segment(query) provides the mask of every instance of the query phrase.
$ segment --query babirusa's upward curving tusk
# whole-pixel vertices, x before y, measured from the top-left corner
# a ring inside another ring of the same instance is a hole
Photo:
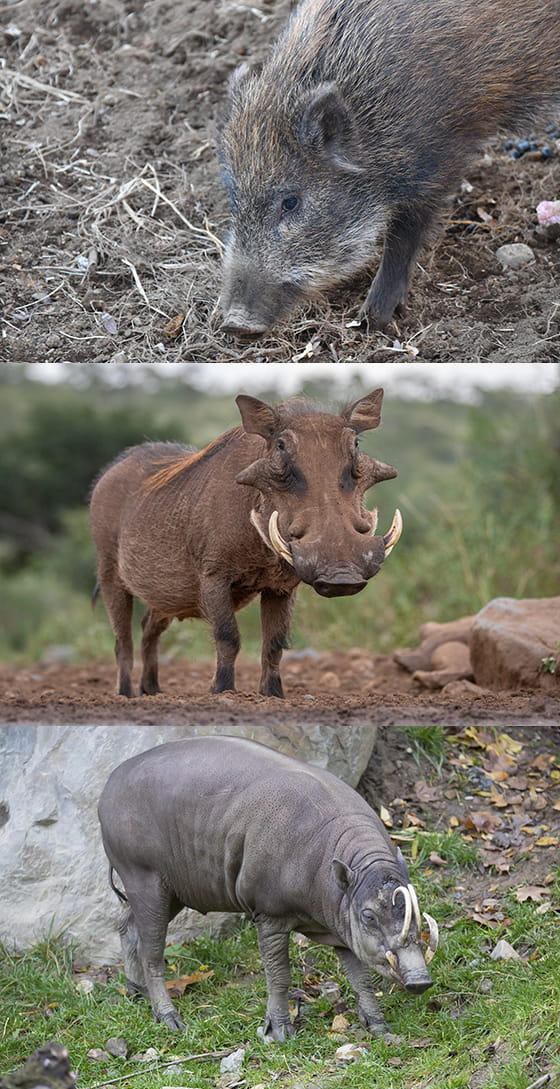
[[[424,912],[423,917],[427,922],[429,929],[429,936],[428,947],[424,957],[426,965],[428,965],[432,959],[438,947],[439,939],[439,933],[438,926],[434,918],[426,912]]]
[[[392,902],[394,906],[397,895],[400,893],[403,897],[405,905],[405,915],[399,941],[404,945],[407,940],[409,934],[412,917],[412,899],[408,887],[403,886],[399,886],[393,891]]]

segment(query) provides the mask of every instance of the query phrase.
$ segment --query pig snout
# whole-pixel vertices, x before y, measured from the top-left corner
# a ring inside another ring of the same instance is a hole
[[[398,950],[392,966],[394,975],[400,984],[411,993],[421,994],[434,984],[428,971],[420,945],[412,944]]]
[[[253,339],[263,335],[284,316],[290,312],[303,295],[296,284],[288,282],[274,282],[251,262],[247,266],[244,261],[229,262],[226,257],[223,286],[220,301],[223,314],[222,331],[241,339]]]

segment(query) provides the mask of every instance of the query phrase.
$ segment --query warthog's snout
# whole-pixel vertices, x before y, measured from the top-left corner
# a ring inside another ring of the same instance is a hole
[[[354,595],[364,589],[367,584],[367,579],[359,578],[353,578],[343,575],[327,578],[319,578],[312,582],[313,589],[320,595],[328,598]]]

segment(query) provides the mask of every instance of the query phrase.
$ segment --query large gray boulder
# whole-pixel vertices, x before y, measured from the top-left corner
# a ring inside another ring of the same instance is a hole
[[[505,597],[494,599],[475,616],[470,631],[470,659],[476,683],[487,688],[515,690],[528,687],[541,687],[560,694],[560,597],[537,599],[514,599]]]
[[[205,734],[241,734],[320,767],[324,766],[355,787],[372,753],[377,731],[368,714],[358,711],[352,715],[316,716],[311,713],[287,716],[248,715],[244,730],[229,722],[226,715],[203,724],[178,725],[41,725],[23,724],[0,727],[0,884],[1,888],[0,939],[12,948],[26,949],[47,934],[60,934],[75,941],[81,954],[93,965],[119,960],[117,928],[120,912],[117,899],[108,884],[108,865],[102,847],[96,812],[98,798],[111,770],[127,758],[166,741]],[[228,921],[222,914],[204,918],[191,911],[181,913],[170,931],[175,939],[187,940],[204,929],[222,932]]]

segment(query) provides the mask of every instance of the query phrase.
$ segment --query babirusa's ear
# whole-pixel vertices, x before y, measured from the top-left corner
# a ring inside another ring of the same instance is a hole
[[[354,126],[352,115],[336,84],[331,82],[320,84],[312,89],[307,100],[302,116],[299,129],[299,140],[303,150],[309,154],[330,159],[339,169],[356,172],[362,169],[352,158]]]
[[[342,861],[336,858],[332,860],[332,868],[335,879],[340,889],[341,889],[344,894],[348,889],[352,882],[353,876],[353,870]]]
[[[254,397],[247,395],[239,395],[235,400],[240,412],[244,429],[247,433],[260,435],[268,441],[272,436],[278,425],[277,415],[273,407]]]
[[[410,880],[408,868],[406,861],[399,847],[397,847],[397,859],[400,867],[403,872],[407,885]]]
[[[381,419],[381,410],[384,392],[382,388],[378,388],[371,393],[350,404],[341,414],[343,420],[358,433],[364,431],[377,428]]]

